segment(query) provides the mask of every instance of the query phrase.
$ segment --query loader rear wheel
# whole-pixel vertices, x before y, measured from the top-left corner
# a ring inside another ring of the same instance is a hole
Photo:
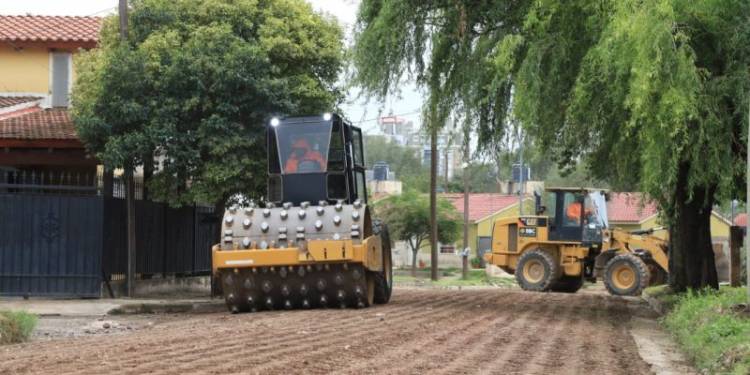
[[[583,285],[584,280],[581,274],[578,276],[564,276],[562,277],[551,285],[550,290],[555,292],[570,293],[576,293]]]
[[[518,283],[522,289],[530,291],[545,291],[549,290],[554,281],[557,280],[559,273],[559,265],[549,253],[541,249],[535,249],[526,252],[520,256],[515,272],[515,276]]]
[[[383,263],[383,270],[379,272],[372,272],[372,278],[374,282],[374,302],[378,304],[384,304],[389,302],[392,292],[393,283],[392,272],[392,260],[391,243],[388,230],[387,225],[378,220],[373,220],[373,234],[381,236]]]
[[[645,262],[638,257],[632,254],[622,254],[614,257],[606,264],[605,268],[604,283],[607,289],[612,295],[627,296],[638,296],[648,285],[650,278],[649,270]]]

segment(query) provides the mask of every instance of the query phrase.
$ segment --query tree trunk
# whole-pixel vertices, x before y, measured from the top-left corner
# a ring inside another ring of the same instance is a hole
[[[670,227],[669,276],[669,284],[674,291],[681,292],[687,289],[701,289],[707,287],[718,289],[718,280],[710,229],[710,221],[714,198],[715,187],[697,187],[692,190],[693,196],[689,197],[687,178],[690,166],[688,163],[683,163],[678,172],[677,190],[675,194],[673,223]]]
[[[417,261],[418,249],[412,249],[412,268],[411,273],[413,277],[416,277],[417,275],[417,271],[416,273],[417,267]]]

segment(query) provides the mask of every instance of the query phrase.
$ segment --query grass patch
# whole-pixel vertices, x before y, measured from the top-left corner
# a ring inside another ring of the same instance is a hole
[[[411,276],[409,272],[400,272],[394,273],[394,284],[420,285],[443,287],[472,286],[501,286],[508,287],[516,285],[514,278],[507,278],[489,277],[484,270],[470,269],[465,280],[461,278],[461,270],[457,268],[440,269],[440,277],[438,281],[431,281],[429,272],[418,272],[416,277]]]
[[[37,316],[23,311],[0,311],[0,344],[9,344],[27,341],[36,325],[37,321]]]
[[[674,335],[679,343],[699,368],[709,373],[734,374],[750,374],[750,314],[737,308],[737,307],[747,303],[746,289],[740,288],[722,287],[719,291],[709,290],[698,292],[689,292],[677,295],[663,291],[653,296],[673,306],[663,321],[668,330]]]

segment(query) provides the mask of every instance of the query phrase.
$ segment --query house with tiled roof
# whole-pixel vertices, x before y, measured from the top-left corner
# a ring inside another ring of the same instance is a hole
[[[748,217],[746,213],[740,213],[734,216],[734,225],[742,227],[747,227],[747,217]]]
[[[658,215],[658,206],[656,202],[650,201],[641,193],[637,192],[621,192],[617,193],[610,193],[607,208],[610,226],[628,230],[638,230],[654,228],[663,226]],[[711,229],[712,237],[715,243],[727,241],[729,236],[729,229],[731,222],[717,211],[713,211],[711,218]],[[667,232],[662,232],[655,235],[665,236]]]
[[[636,192],[614,192],[609,194],[609,198],[607,205],[608,220],[611,226],[629,230],[633,230],[642,229],[642,225],[651,219],[655,218],[658,212],[658,207],[656,203],[645,199],[642,193]]]
[[[495,220],[505,217],[516,216],[519,214],[519,196],[491,193],[469,193],[468,216],[470,225],[469,230],[469,245],[472,251],[472,256],[476,254],[481,255],[484,251],[489,250],[491,243],[492,226]],[[463,219],[464,209],[464,195],[461,193],[440,194],[440,196],[450,201]],[[532,198],[528,197],[524,199],[524,214],[534,214],[534,202]],[[461,244],[462,240],[457,241]]]
[[[77,136],[75,128],[69,116],[70,94],[75,76],[75,58],[80,51],[96,47],[102,19],[97,17],[42,16],[26,15],[16,16],[0,14],[0,171],[60,171],[86,173],[96,173],[97,161],[88,154]]]

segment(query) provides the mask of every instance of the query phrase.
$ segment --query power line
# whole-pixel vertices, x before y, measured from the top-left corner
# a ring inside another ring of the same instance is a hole
[[[394,114],[390,114],[385,116],[381,116],[374,118],[351,122],[354,124],[360,124],[368,122],[376,121],[384,117],[402,116],[406,116],[416,114],[420,114],[421,112],[420,110],[416,110],[416,111],[404,113]]]

